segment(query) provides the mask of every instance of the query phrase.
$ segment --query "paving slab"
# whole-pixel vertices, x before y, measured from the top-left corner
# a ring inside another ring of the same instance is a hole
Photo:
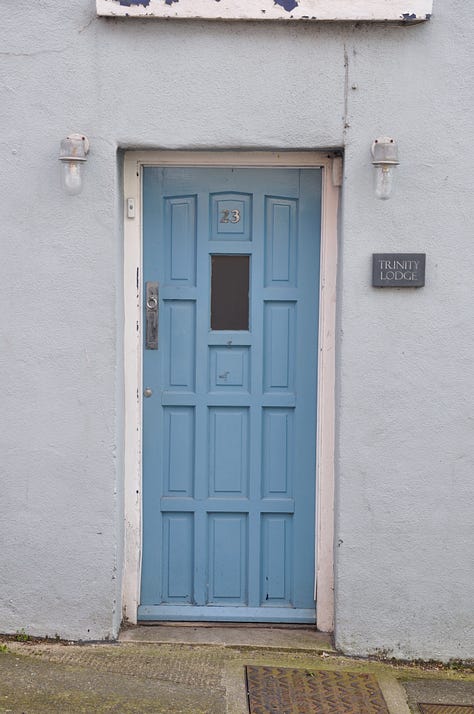
[[[75,663],[74,652],[62,662],[31,655],[33,654],[5,653],[0,654],[0,713],[5,714],[133,714],[188,714],[192,712],[199,714],[222,714],[226,711],[225,690],[220,686],[204,687],[200,681],[194,682],[191,674],[186,682],[168,681],[159,677],[159,666],[155,667],[155,675],[151,676],[139,666],[134,673],[113,671],[98,667],[92,661],[86,666],[83,658]]]
[[[331,635],[318,631],[314,628],[290,627],[229,627],[189,625],[160,625],[154,626],[140,626],[125,628],[119,636],[119,641],[124,642],[165,644],[220,645],[225,646],[255,649],[259,648],[298,651],[318,652],[325,651],[329,652],[334,651]]]
[[[474,706],[474,681],[451,681],[444,679],[437,680],[425,679],[418,679],[410,681],[403,682],[412,711],[418,714],[420,710],[417,704],[421,703],[455,705],[469,705]]]
[[[444,704],[418,703],[418,707],[421,713],[422,714],[474,714],[474,706],[466,705]]]

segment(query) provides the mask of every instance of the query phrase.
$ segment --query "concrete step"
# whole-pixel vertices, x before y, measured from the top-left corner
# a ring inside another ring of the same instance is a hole
[[[319,632],[314,627],[288,626],[270,626],[214,625],[195,623],[184,623],[169,624],[157,623],[152,625],[140,625],[127,627],[122,630],[119,637],[120,642],[160,644],[216,645],[244,649],[273,649],[283,651],[322,652],[334,652],[331,634]]]

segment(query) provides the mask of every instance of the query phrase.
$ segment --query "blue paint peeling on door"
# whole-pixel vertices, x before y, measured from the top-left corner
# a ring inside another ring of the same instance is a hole
[[[143,229],[144,281],[159,282],[159,350],[143,350],[144,387],[153,392],[143,405],[143,547],[140,620],[193,620],[314,622],[315,478],[316,391],[321,187],[320,169],[166,169],[146,166],[143,179],[144,222]],[[234,292],[226,296],[226,281],[213,274],[222,263],[228,271],[234,256],[249,287],[249,315],[239,316],[239,329],[226,329],[226,310],[211,330],[211,289],[224,291],[214,296],[214,306],[228,302],[230,324]],[[228,256],[228,260],[213,260],[214,256]]]

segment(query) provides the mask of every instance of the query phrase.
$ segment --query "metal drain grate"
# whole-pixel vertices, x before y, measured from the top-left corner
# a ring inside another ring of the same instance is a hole
[[[422,714],[474,714],[474,706],[468,705],[457,705],[435,704],[419,703],[418,706]]]
[[[341,671],[313,671],[275,667],[246,666],[250,714],[389,714],[384,698],[374,676],[369,674],[359,674]]]

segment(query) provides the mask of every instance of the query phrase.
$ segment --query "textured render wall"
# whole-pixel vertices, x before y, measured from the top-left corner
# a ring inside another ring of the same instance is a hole
[[[2,502],[0,604],[0,629],[87,639],[116,635],[119,620],[122,526],[122,233],[117,148],[346,148],[339,290],[336,600],[337,644],[346,651],[361,654],[380,648],[400,656],[466,657],[473,654],[470,490],[472,466],[472,339],[469,206],[473,170],[465,139],[472,133],[472,102],[469,0],[442,4],[429,24],[412,27],[136,21],[96,19],[93,0],[66,5],[58,0],[44,0],[1,9],[0,85],[2,89],[0,155],[2,250],[0,281],[2,312],[0,375],[3,409],[0,424]],[[370,288],[370,253],[394,250],[428,252],[427,285],[423,290],[383,292]],[[389,133],[399,138],[401,155],[398,189],[390,203],[377,202],[372,193],[369,146],[374,136]],[[92,140],[82,195],[67,198],[58,187],[57,153],[60,138],[78,129]]]
[[[472,135],[474,91],[468,69],[474,60],[470,40],[474,23],[466,2],[436,3],[432,23],[403,33],[379,30],[380,44],[375,43],[369,29],[360,32],[350,49],[349,85],[357,84],[358,90],[350,90],[340,279],[340,323],[338,415],[336,571],[337,644],[348,653],[382,652],[401,657],[474,657],[474,565],[472,547],[474,531],[473,440],[474,392],[474,324],[472,304],[473,234],[472,187],[474,182],[473,151],[463,140]],[[427,286],[419,290],[378,291],[369,287],[368,253],[388,251],[427,252]],[[369,134],[387,131],[400,140],[399,184],[393,199],[386,203],[371,199],[365,162]]]

